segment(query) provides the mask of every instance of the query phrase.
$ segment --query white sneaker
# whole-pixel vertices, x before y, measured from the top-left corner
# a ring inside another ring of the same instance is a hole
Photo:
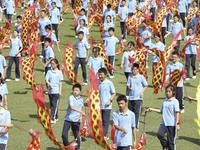
[[[51,124],[55,124],[57,122],[52,120],[51,119]]]
[[[84,81],[84,85],[87,86],[88,84],[88,82],[86,81]]]
[[[191,79],[187,78],[184,80],[188,81]]]
[[[145,67],[148,68],[148,66]]]
[[[21,79],[17,78],[16,77],[15,81],[19,81]]]
[[[193,76],[192,79],[196,79],[196,76]]]
[[[129,96],[126,96],[127,100],[129,100]]]
[[[136,132],[140,131],[138,130],[140,129],[136,129]]]
[[[45,74],[45,71],[42,73]]]
[[[185,110],[183,109],[179,112],[181,113],[185,113]]]
[[[11,81],[11,79],[7,79],[4,81],[9,82]]]
[[[114,79],[114,75],[110,75],[111,80],[113,77]]]
[[[104,136],[105,140],[109,140],[109,136],[107,135],[108,136]]]
[[[41,55],[38,57],[43,58],[43,56]]]
[[[123,42],[126,42],[126,39],[123,39]]]
[[[78,36],[75,36],[75,39],[78,39]]]

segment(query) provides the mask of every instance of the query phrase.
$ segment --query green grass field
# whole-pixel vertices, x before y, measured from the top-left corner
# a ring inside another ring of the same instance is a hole
[[[54,150],[58,149],[47,137],[42,127],[38,122],[37,107],[32,98],[32,91],[31,89],[22,78],[24,74],[21,74],[21,78],[19,82],[15,82],[14,67],[13,65],[12,74],[12,81],[7,84],[9,93],[8,96],[8,108],[11,113],[12,124],[28,129],[33,128],[34,130],[41,131],[40,137],[41,141],[41,150]],[[180,115],[182,123],[177,135],[176,146],[177,144],[177,150],[200,150],[200,137],[197,130],[199,128],[193,119],[197,118],[196,111],[196,102],[189,104],[188,100],[184,97],[185,109],[185,113]],[[151,56],[149,57],[148,80],[149,87],[144,95],[144,98],[142,110],[142,114],[140,120],[140,129],[137,133],[137,142],[139,139],[142,131],[144,116],[144,111],[149,107],[160,108],[165,97],[164,91],[159,91],[158,95],[153,95],[152,80],[152,75]],[[60,48],[62,52],[58,53],[57,49],[55,48],[56,57],[62,65],[63,61],[63,51],[68,42],[73,45],[76,40],[73,25],[73,17],[70,10],[67,14],[63,14],[64,22],[59,26]],[[159,141],[156,136],[161,120],[161,115],[152,112],[147,114],[146,123],[146,144],[143,150],[160,150],[162,149]],[[52,125],[53,130],[56,138],[62,144],[61,132],[62,133],[63,122],[68,104],[68,99],[72,92],[71,91],[72,85],[65,74],[64,75],[63,89],[58,111],[59,115],[59,121],[55,124]],[[32,137],[26,132],[15,128],[9,129],[9,138],[7,150],[26,150]],[[115,84],[117,95],[125,94],[126,84],[126,79],[123,70],[117,69],[115,72],[115,78],[110,80]],[[81,148],[84,150],[101,150],[102,148],[97,145],[92,137],[83,137]],[[198,74],[196,80],[192,80],[186,82],[187,87],[187,91],[190,96],[195,97],[196,93],[196,89],[199,83],[200,78]],[[41,62],[35,74],[35,79],[38,86],[43,82],[45,77],[43,73],[43,65]],[[96,23],[91,30],[91,36],[95,36],[96,41],[100,42],[100,35]],[[117,19],[116,28],[116,36],[120,38],[120,26],[119,19]],[[121,60],[122,54],[120,56],[116,56],[115,67],[119,68]],[[82,96],[85,100],[87,97],[87,91],[89,85],[83,87]],[[118,109],[116,98],[113,103],[112,112]],[[82,77],[81,68],[79,68],[78,79],[82,82]],[[9,55],[10,49],[4,49],[2,55]],[[49,99],[46,94],[46,106],[49,106]],[[168,46],[171,42],[171,35],[167,40]],[[70,140],[73,141],[74,139],[70,130]],[[128,41],[133,40],[133,36],[128,36]],[[37,66],[40,59],[38,56],[35,66]],[[181,43],[181,49],[184,45],[183,41]],[[38,52],[39,53],[41,52],[41,46]],[[121,46],[118,44],[117,49]],[[111,116],[111,124],[112,122],[112,114]],[[21,10],[20,11],[16,14],[20,14]],[[154,42],[153,38],[151,42]],[[74,56],[75,59],[76,54]]]

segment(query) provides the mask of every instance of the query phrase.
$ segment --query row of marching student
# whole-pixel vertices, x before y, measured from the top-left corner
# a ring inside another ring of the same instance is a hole
[[[90,56],[90,48],[89,39],[90,33],[87,27],[88,23],[89,0],[83,0],[80,12],[80,16],[77,17],[78,23],[75,29],[75,33],[77,52],[74,65],[75,74],[77,75],[79,65],[81,65],[84,86],[88,84],[87,64],[90,71],[94,71],[99,77],[99,95],[102,111],[101,110],[104,135],[105,139],[109,140],[108,131],[112,107],[112,103],[117,103],[119,109],[113,112],[112,116],[115,128],[115,141],[118,150],[129,150],[131,146],[136,146],[136,134],[139,129],[139,124],[141,113],[144,94],[148,88],[148,84],[144,76],[139,74],[138,57],[131,68],[129,65],[129,57],[135,53],[135,41],[129,41],[127,44],[128,51],[125,51],[122,56],[120,68],[124,68],[124,74],[127,80],[126,89],[126,94],[116,97],[116,92],[112,79],[115,78],[114,74],[114,70],[109,70],[105,69],[104,61],[102,57],[101,59],[99,46],[92,49],[92,56]],[[146,48],[157,48],[157,50],[164,51],[167,44],[167,38],[171,33],[173,38],[179,31],[188,26],[187,35],[184,30],[184,38],[180,35],[178,38],[178,45],[174,48],[175,50],[172,54],[172,62],[167,66],[166,75],[166,80],[170,79],[171,74],[175,69],[182,70],[185,64],[187,75],[186,81],[190,80],[190,63],[191,61],[193,79],[196,79],[196,72],[198,72],[195,66],[197,52],[196,51],[197,42],[190,43],[186,48],[186,64],[179,63],[180,57],[179,52],[181,41],[185,42],[196,37],[195,33],[197,24],[200,19],[199,11],[197,11],[191,22],[186,23],[185,15],[194,9],[198,9],[196,0],[192,2],[193,7],[189,7],[189,3],[185,0],[178,1],[178,8],[179,14],[174,14],[170,11],[165,15],[162,25],[162,35],[154,34],[154,38],[155,42],[151,42],[152,32],[144,20],[139,28],[138,33]],[[60,98],[62,94],[62,87],[63,75],[59,68],[59,61],[55,58],[54,47],[55,42],[60,53],[59,43],[61,39],[59,37],[59,26],[62,21],[62,4],[60,0],[55,1],[51,0],[47,2],[48,7],[51,7],[50,14],[50,18],[46,18],[46,10],[40,10],[39,4],[37,0],[32,1],[30,0],[28,6],[37,6],[35,13],[38,17],[40,12],[39,23],[37,33],[40,37],[42,48],[40,57],[43,58],[45,78],[50,105],[52,119],[51,124],[58,122],[58,107]],[[104,48],[109,61],[114,67],[115,59],[116,45],[127,41],[127,32],[125,26],[125,22],[138,11],[142,11],[148,2],[145,0],[138,2],[134,0],[120,0],[117,10],[117,14],[111,9],[111,5],[104,6],[104,12],[98,16],[103,17],[104,27]],[[7,145],[8,137],[7,129],[12,127],[10,114],[8,110],[8,105],[7,96],[8,92],[7,87],[4,81],[11,82],[11,67],[15,61],[15,81],[20,81],[20,65],[19,61],[20,53],[23,49],[21,38],[22,20],[23,14],[16,17],[17,21],[14,26],[16,30],[13,31],[13,37],[11,40],[8,68],[4,56],[0,56],[0,79],[1,77],[0,92],[0,123],[0,149],[5,150]],[[160,109],[148,108],[147,111],[153,111],[162,114],[162,119],[160,127],[158,131],[157,136],[161,143],[163,150],[167,149],[172,150],[176,148],[175,141],[177,132],[180,128],[179,123],[179,113],[184,113],[185,109],[183,101],[183,78],[177,83],[177,88],[170,85],[165,88],[166,97]],[[65,146],[69,145],[68,133],[71,126],[73,134],[77,141],[77,150],[81,149],[80,124],[86,115],[82,110],[85,102],[81,96],[82,86],[76,83],[72,88],[73,95],[69,96],[67,112],[64,121],[62,133],[62,139]],[[15,13],[13,0],[5,0],[0,11],[2,20],[4,11],[7,19],[10,19],[10,24]],[[152,1],[146,12],[148,14],[152,13],[152,20],[155,20],[156,5],[156,1]],[[154,72],[159,59],[154,53],[148,50],[147,59],[148,59],[148,54],[152,54],[152,72]],[[115,34],[117,20],[116,16],[120,18],[121,37],[119,40]],[[163,0],[160,6],[161,8],[167,6]],[[170,24],[170,19],[173,15],[173,23]],[[146,61],[146,68],[148,68],[148,61]],[[139,5],[137,10],[136,8],[137,2]],[[164,138],[167,132],[167,140]],[[178,20],[182,19],[183,24]],[[163,43],[160,41],[162,37]],[[109,76],[110,80],[106,78]],[[96,7],[96,1],[94,3]]]

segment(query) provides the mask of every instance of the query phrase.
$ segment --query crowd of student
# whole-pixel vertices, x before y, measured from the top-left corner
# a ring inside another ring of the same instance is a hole
[[[190,80],[190,61],[192,67],[193,79],[196,79],[196,69],[195,65],[197,53],[196,46],[199,42],[192,42],[186,46],[186,62],[184,65],[179,62],[180,57],[179,52],[181,40],[185,42],[196,37],[195,33],[197,24],[200,19],[200,12],[197,11],[190,22],[187,22],[187,15],[194,9],[198,9],[198,2],[193,1],[191,6],[191,0],[181,0],[176,2],[179,14],[169,11],[166,13],[162,23],[162,35],[154,34],[155,43],[151,41],[152,33],[145,20],[142,22],[137,32],[146,48],[156,48],[161,51],[165,51],[167,37],[171,34],[173,38],[182,29],[187,28],[187,36],[184,30],[184,38],[180,35],[178,38],[178,45],[174,47],[175,51],[172,54],[172,63],[169,63],[166,70],[166,82],[175,69],[182,70],[185,65],[187,72],[187,78],[184,80]],[[129,150],[131,145],[136,146],[136,133],[139,129],[139,124],[143,99],[143,96],[148,87],[145,77],[139,74],[138,57],[130,68],[129,64],[129,57],[135,53],[135,42],[130,40],[127,44],[127,51],[124,51],[121,62],[120,69],[124,68],[124,74],[127,80],[126,94],[118,96],[117,101],[120,110],[115,111],[112,116],[115,128],[115,140],[118,150]],[[42,52],[40,56],[44,61],[45,75],[45,79],[50,102],[51,114],[52,118],[51,123],[53,124],[58,121],[58,108],[59,100],[61,95],[63,75],[60,70],[59,63],[54,54],[54,44],[55,42],[60,53],[59,43],[61,39],[59,37],[59,24],[65,20],[62,17],[62,9],[63,5],[61,0],[48,0],[46,4],[50,9],[50,18],[46,18],[46,11],[41,9],[37,0],[29,0],[29,2],[23,1],[22,5],[22,9],[32,6],[36,6],[35,10],[35,14],[39,19],[38,30],[35,32],[40,36]],[[88,83],[87,64],[90,71],[94,71],[99,77],[99,94],[101,105],[104,136],[108,141],[108,131],[110,120],[110,115],[112,108],[112,103],[116,95],[115,87],[111,80],[106,79],[108,75],[112,80],[114,77],[114,70],[105,70],[104,60],[99,56],[100,50],[97,46],[92,49],[92,56],[90,56],[90,45],[89,41],[90,33],[87,27],[88,23],[88,16],[90,8],[89,0],[82,0],[81,5],[80,14],[77,18],[73,12],[73,16],[78,20],[74,35],[77,40],[75,44],[77,48],[77,53],[74,64],[74,69],[76,76],[78,73],[78,68],[81,64],[83,82],[86,86]],[[107,5],[103,4],[103,14],[96,14],[103,18],[104,28],[104,49],[110,63],[114,66],[115,60],[116,44],[126,42],[127,38],[126,23],[129,17],[133,16],[137,12],[142,11],[149,1],[147,0],[138,1],[134,0],[119,0],[119,6],[114,10],[111,9],[111,4]],[[0,107],[0,125],[5,126],[0,128],[1,132],[0,137],[0,150],[5,150],[7,145],[8,137],[7,128],[12,127],[8,108],[7,96],[8,92],[7,87],[3,80],[7,82],[11,81],[11,70],[14,61],[15,63],[15,69],[16,81],[20,81],[20,64],[19,59],[21,56],[20,52],[23,50],[21,39],[22,19],[24,14],[16,17],[15,29],[11,41],[8,68],[4,57],[0,54],[0,103],[2,107]],[[179,112],[184,114],[185,110],[183,100],[183,77],[177,84],[177,89],[171,85],[166,87],[166,97],[160,109],[149,108],[147,111],[154,111],[162,114],[162,121],[157,135],[164,149],[175,150],[175,142],[176,132],[179,128]],[[75,84],[72,89],[73,93],[69,98],[67,112],[64,121],[62,136],[64,145],[69,145],[68,132],[71,126],[75,138],[77,139],[78,147],[75,148],[79,150],[81,146],[81,139],[79,135],[80,123],[86,114],[81,110],[84,105],[84,101],[81,96],[81,85]],[[2,0],[0,10],[0,22],[3,22],[3,11],[6,18],[12,24],[15,13],[15,4],[14,0]],[[158,6],[156,0],[152,1],[145,13],[151,15],[153,21],[155,21],[156,11],[159,7],[161,8],[167,6],[164,0]],[[121,37],[119,40],[115,35],[116,21],[116,16],[120,17]],[[147,51],[152,57],[152,73],[155,69],[159,59],[153,52]],[[96,10],[98,1],[94,0],[94,11]],[[148,53],[146,56],[147,60],[146,65],[148,69]],[[72,8],[74,8],[74,0],[72,0]],[[132,144],[132,133],[134,137],[134,141]],[[167,141],[165,138],[165,133],[167,133]],[[183,23],[179,22],[180,18]],[[4,109],[3,102],[5,103]]]

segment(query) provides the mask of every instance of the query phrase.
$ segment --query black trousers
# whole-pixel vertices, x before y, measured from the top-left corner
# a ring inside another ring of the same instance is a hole
[[[93,4],[94,6],[94,13],[97,9],[97,4]]]
[[[58,108],[60,96],[59,94],[50,94],[49,97],[50,101],[50,105],[51,111],[52,120],[55,121],[55,119],[58,119]]]
[[[6,75],[7,73],[7,79],[11,79],[11,71],[13,63],[14,61],[15,63],[15,72],[16,78],[20,79],[20,64],[19,57],[14,57],[10,56],[9,59],[8,67],[7,70]]]
[[[185,16],[186,18],[186,13],[180,13],[180,16],[179,16],[181,19],[183,23],[183,26],[186,27],[186,23]]]
[[[6,19],[9,20],[10,25],[12,28],[12,20],[13,14],[6,14]]]
[[[75,0],[71,0],[72,8],[73,10],[75,6]]]
[[[176,132],[176,127],[174,126],[165,126],[161,124],[157,134],[158,139],[159,139],[161,144],[163,148],[163,149],[167,149],[168,147],[168,150],[174,150],[175,148]],[[165,139],[165,135],[167,132],[167,140]]]
[[[80,134],[79,129],[80,131],[80,123],[78,122],[70,122],[65,120],[64,123],[62,133],[62,138],[64,146],[66,146],[70,145],[68,138],[68,132],[70,128],[71,127],[74,137],[75,139],[76,137],[76,143],[78,143],[78,147],[76,148],[75,149],[75,150],[79,150],[81,145],[81,141]]]
[[[127,85],[126,87],[126,96],[129,96],[130,91]],[[128,80],[128,75],[129,77],[130,72],[124,72],[125,75],[127,80]]]
[[[136,129],[139,129],[139,123],[141,112],[142,104],[142,100],[129,100],[128,105],[128,109],[135,113],[135,119]]]
[[[56,7],[59,9],[60,13],[60,21],[62,21],[62,8],[60,7]]]
[[[55,34],[58,42],[59,39],[58,28],[59,25],[57,24],[52,24],[52,28],[55,32]]]
[[[115,57],[116,56],[108,56],[108,59],[112,66],[114,67]],[[113,70],[109,70],[109,74],[112,75],[114,75],[114,70],[112,69]]]
[[[177,43],[178,45],[173,48],[176,50],[173,50],[178,52],[180,47],[180,44],[181,40],[178,40]]]
[[[154,7],[153,6],[150,10],[151,14],[152,13],[151,17],[152,19],[150,20],[155,21],[156,8]]]
[[[75,62],[74,70],[76,75],[77,75],[78,71],[79,64],[81,64],[82,71],[83,81],[87,81],[87,72],[86,67],[85,58],[80,58],[76,57]]]
[[[169,26],[170,14],[167,14],[166,20],[167,22],[167,31],[169,31]]]
[[[45,57],[44,46],[45,46],[44,43],[42,43],[42,50],[41,54],[44,58]],[[40,37],[41,42],[44,42],[44,41],[46,37],[47,36],[40,36],[41,38]]]
[[[111,110],[109,109],[102,109],[102,120],[103,128],[104,136],[107,136],[108,132],[109,125],[110,121],[110,114]]]
[[[117,147],[117,150],[130,150],[130,146],[124,146],[122,147]]]
[[[121,32],[122,36],[123,34],[123,39],[126,39],[127,37],[126,25],[125,22],[120,22]]]
[[[0,144],[0,150],[6,150],[7,144]]]
[[[195,74],[194,72],[196,69],[195,63],[196,61],[196,54],[186,54],[186,65],[185,63],[187,74],[187,78],[190,78],[190,61],[191,63],[192,71],[193,71],[193,76],[196,76],[196,72]]]
[[[153,70],[157,67],[157,63],[153,62],[152,69],[153,74],[155,70]]]
[[[164,45],[166,45],[166,39],[164,39],[164,37],[166,34],[166,27],[162,27],[162,40]]]
[[[180,109],[184,109],[183,96],[183,87],[177,87],[176,90],[176,98],[179,102],[179,107]]]

